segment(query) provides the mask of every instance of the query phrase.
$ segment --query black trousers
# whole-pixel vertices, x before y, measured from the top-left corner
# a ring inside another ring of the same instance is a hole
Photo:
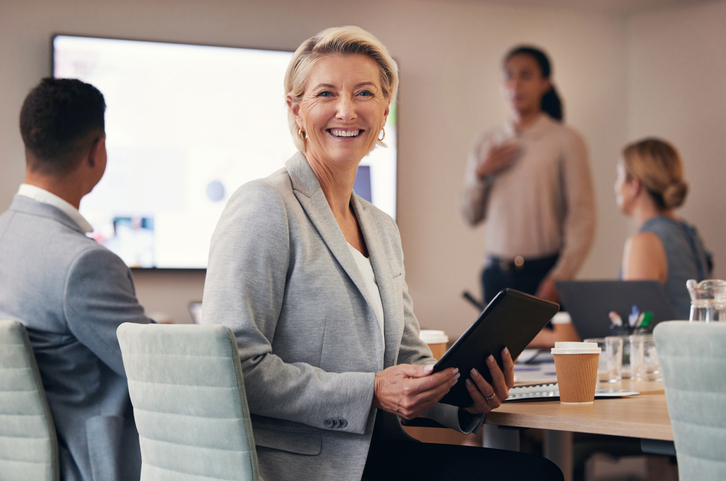
[[[489,256],[481,276],[482,287],[485,304],[489,303],[499,291],[505,288],[512,288],[528,294],[535,294],[541,281],[545,278],[557,262],[559,254],[548,257],[524,261],[523,266],[516,266],[511,263],[501,261],[494,257]]]
[[[530,454],[480,447],[449,445],[404,441],[393,443],[372,443],[363,477],[363,481],[383,481],[394,480],[435,481],[514,480],[532,481],[537,480],[563,480],[563,474],[555,464],[545,458]]]

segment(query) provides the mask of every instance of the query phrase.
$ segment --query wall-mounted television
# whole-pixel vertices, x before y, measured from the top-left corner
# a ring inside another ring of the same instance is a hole
[[[293,52],[63,35],[55,35],[52,40],[53,76],[63,78],[78,78],[95,86],[105,95],[108,163],[104,178],[81,203],[80,211],[94,228],[93,237],[120,256],[129,266],[143,268],[206,269],[210,239],[219,217],[230,195],[245,182],[266,176],[278,170],[296,151],[289,132],[283,88],[284,74]],[[377,148],[360,163],[355,191],[395,218],[397,157],[396,105],[391,108],[386,127],[386,148]]]

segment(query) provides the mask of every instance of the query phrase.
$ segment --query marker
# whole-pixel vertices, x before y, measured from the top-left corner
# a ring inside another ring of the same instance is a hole
[[[643,317],[641,321],[638,326],[640,328],[647,328],[650,324],[653,318],[653,313],[649,311],[647,311],[642,314]]]

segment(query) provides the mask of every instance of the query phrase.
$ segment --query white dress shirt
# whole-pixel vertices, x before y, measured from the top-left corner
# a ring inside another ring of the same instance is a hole
[[[23,183],[18,190],[17,195],[28,197],[38,202],[48,204],[57,208],[67,215],[81,228],[84,233],[89,233],[93,231],[93,228],[74,206],[56,195],[39,187]]]

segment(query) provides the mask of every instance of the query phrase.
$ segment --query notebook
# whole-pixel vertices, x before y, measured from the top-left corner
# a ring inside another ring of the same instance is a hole
[[[547,383],[515,386],[509,391],[509,395],[506,401],[514,401],[544,399],[552,399],[559,398],[559,388],[557,382]],[[595,391],[595,399],[600,398],[621,397],[638,395],[639,393],[635,391],[616,389],[602,388],[598,386]]]
[[[612,335],[611,322],[607,314],[611,311],[616,311],[622,319],[624,324],[628,322],[628,316],[635,304],[640,312],[650,311],[654,314],[649,331],[660,321],[678,319],[667,298],[663,285],[656,280],[636,281],[608,280],[576,280],[574,281],[556,281],[555,285],[562,302],[563,309],[569,312],[574,327],[581,339],[596,338]]]

